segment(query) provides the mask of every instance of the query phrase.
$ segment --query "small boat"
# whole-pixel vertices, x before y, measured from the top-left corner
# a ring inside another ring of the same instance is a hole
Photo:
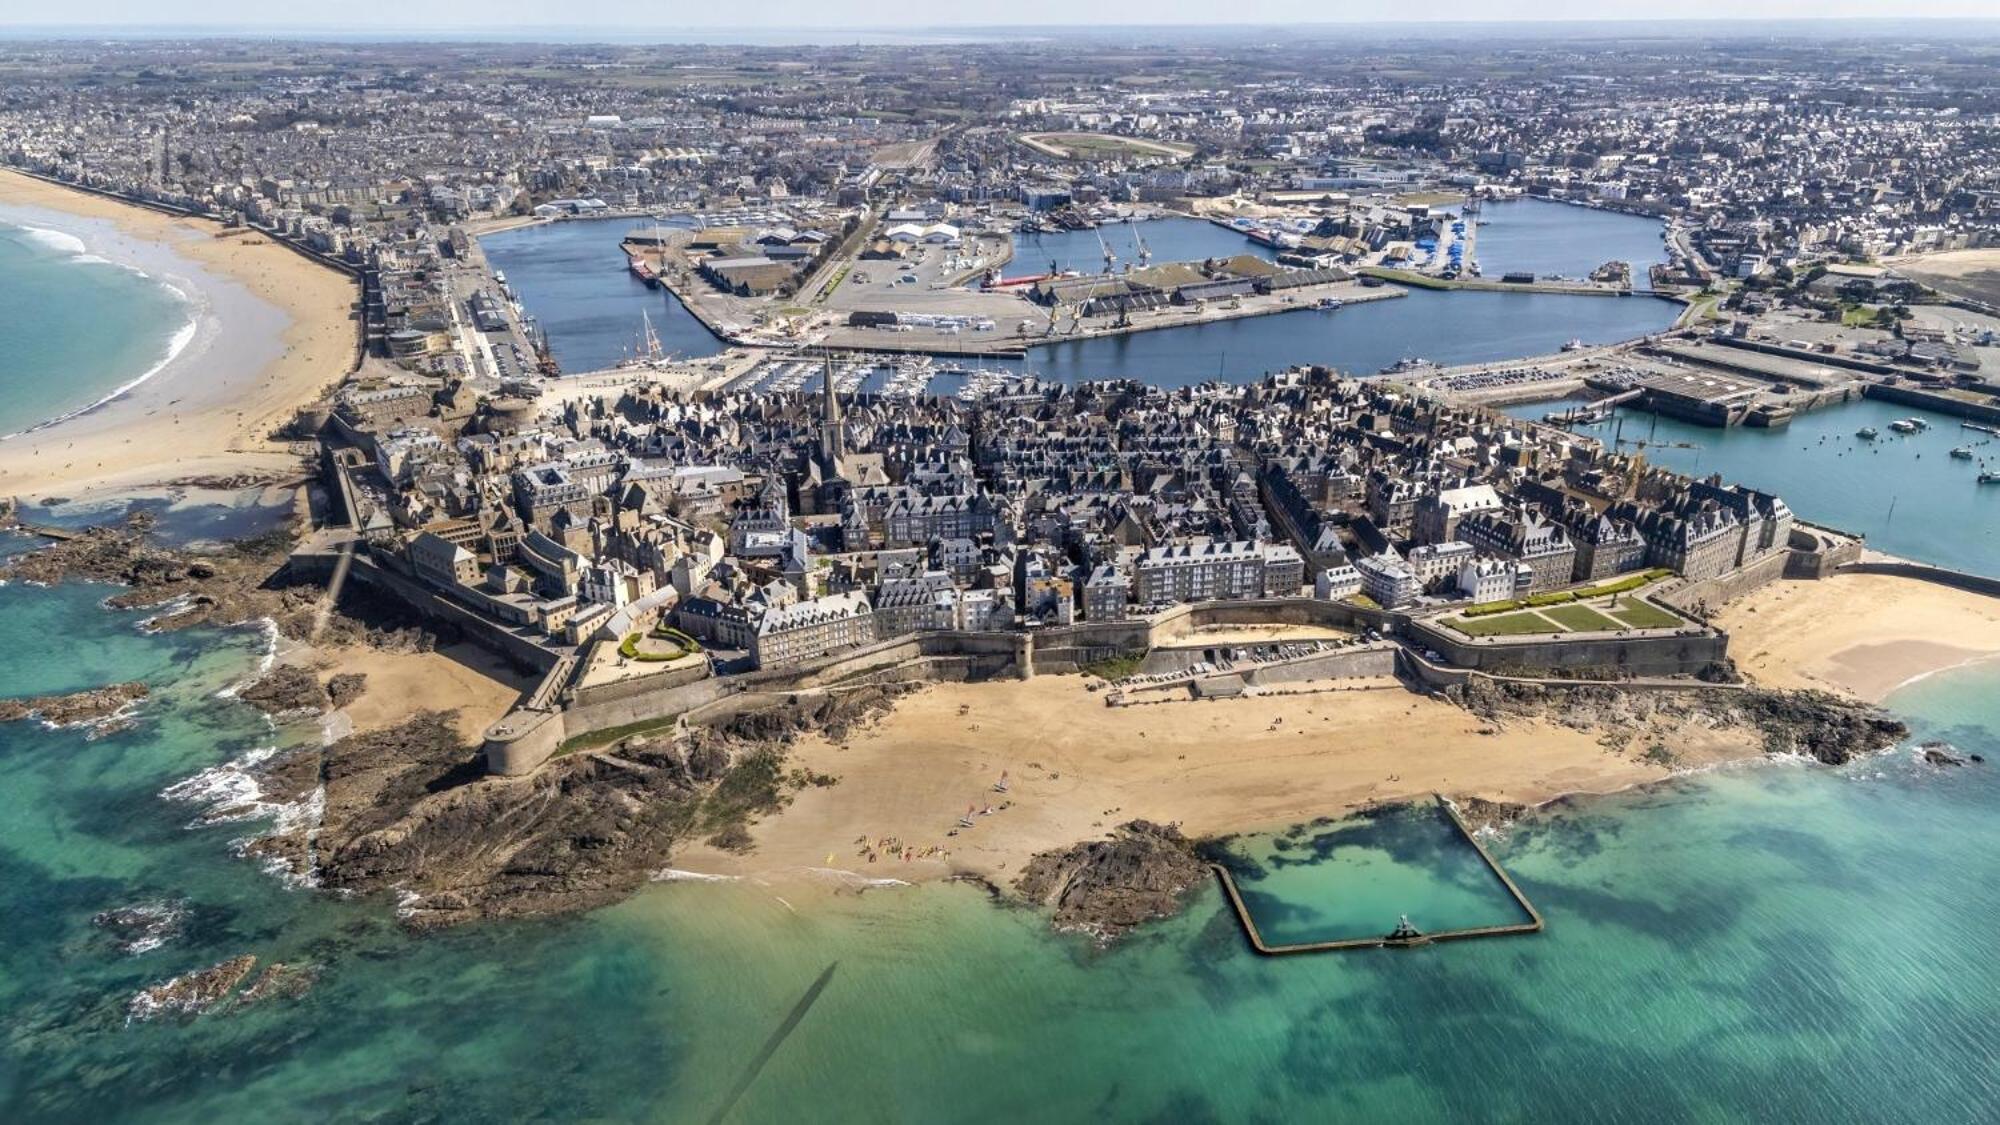
[[[1379,370],[1379,374],[1397,374],[1427,368],[1435,365],[1430,361],[1421,357],[1405,357]]]
[[[1878,437],[1878,431],[1872,427],[1864,427],[1856,431],[1855,436],[1861,439],[1872,441]]]
[[[1584,343],[1578,338],[1573,338],[1563,344],[1561,350],[1565,352],[1569,352],[1581,350],[1585,347]]]
[[[1905,419],[1894,420],[1889,424],[1891,429],[1899,433],[1907,434],[1918,432],[1919,426],[1913,420]]]
[[[1994,471],[1990,470],[1981,473],[1978,478],[1978,483],[1982,485],[1993,484],[2000,484],[2000,471]]]
[[[1319,310],[1330,311],[1338,310],[1343,306],[1344,302],[1338,298],[1324,297],[1316,301],[1314,307]]]
[[[1969,447],[1962,446],[1950,450],[1950,457],[1963,460],[1971,460],[1974,456],[1973,452]]]

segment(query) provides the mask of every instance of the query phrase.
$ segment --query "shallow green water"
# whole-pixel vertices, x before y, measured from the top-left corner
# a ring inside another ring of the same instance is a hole
[[[1402,916],[1427,933],[1524,923],[1531,920],[1440,807],[1425,803],[1384,808],[1348,818],[1300,825],[1287,832],[1232,840],[1223,858],[1266,944],[1281,945],[1379,937],[1391,931]]]
[[[339,901],[280,885],[228,851],[246,825],[187,828],[193,809],[158,796],[169,784],[273,741],[261,718],[216,693],[256,666],[265,642],[252,630],[148,637],[97,604],[106,590],[0,588],[0,682],[19,695],[140,677],[163,686],[136,730],[99,739],[17,723],[0,729],[0,1121],[707,1119],[724,1104],[816,978],[835,965],[823,990],[734,1103],[733,1121],[1263,1120],[1972,1121],[1997,1104],[2000,983],[1989,937],[2000,917],[1995,765],[1939,772],[1898,751],[1840,771],[1783,763],[1692,777],[1651,792],[1560,806],[1512,829],[1495,853],[1549,920],[1546,934],[1419,949],[1265,959],[1249,953],[1218,890],[1203,888],[1187,911],[1106,952],[962,887],[887,888],[794,911],[778,890],[749,884],[661,884],[621,905],[573,920],[478,926],[417,939],[395,928],[391,901]],[[305,998],[183,1022],[125,1023],[125,998],[143,985],[242,953],[319,964],[320,980]],[[1904,690],[1895,705],[1930,736],[2000,759],[2000,669],[1941,674]],[[130,955],[90,922],[96,911],[143,902],[182,903],[184,929],[157,949]]]

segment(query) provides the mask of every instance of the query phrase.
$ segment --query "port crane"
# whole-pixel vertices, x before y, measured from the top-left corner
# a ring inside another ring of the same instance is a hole
[[[1115,254],[1104,237],[1101,229],[1095,232],[1101,248],[1104,264],[1104,274],[1108,277],[1113,273],[1117,260]]]
[[[1149,264],[1152,252],[1145,242],[1136,224],[1134,224],[1133,231],[1134,240],[1137,248],[1137,260],[1142,268]]]

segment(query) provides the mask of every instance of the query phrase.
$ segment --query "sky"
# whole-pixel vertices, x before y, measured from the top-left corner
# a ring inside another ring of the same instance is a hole
[[[249,0],[0,0],[0,33],[19,34],[34,26],[201,26],[329,29],[360,33],[397,28],[466,29],[511,27],[707,29],[718,28],[868,28],[1076,24],[1331,23],[1354,22],[1657,19],[1994,18],[2000,10],[1994,0],[1676,0],[1459,0],[1347,0],[1337,5],[1320,0],[1115,0],[1008,0],[1007,4],[917,5],[869,0],[755,0],[748,4],[690,4],[685,0],[397,0],[351,0],[319,9]]]

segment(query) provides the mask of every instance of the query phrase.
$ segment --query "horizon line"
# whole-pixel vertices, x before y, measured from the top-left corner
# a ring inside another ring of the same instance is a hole
[[[1631,24],[1793,24],[1797,25],[1931,23],[2000,24],[2000,16],[1952,15],[1865,15],[1815,16],[1719,15],[1695,16],[1627,15],[1557,18],[1533,16],[1469,18],[1420,14],[1402,17],[1289,21],[1162,20],[1143,22],[1060,21],[911,24],[907,22],[743,24],[523,23],[413,24],[379,33],[506,31],[581,31],[588,30],[701,34],[736,32],[777,33],[792,31],[852,31],[918,33],[930,31],[1013,30],[1098,28],[1109,29],[1230,29],[1396,26],[1414,24],[1588,26]],[[350,37],[377,34],[348,25],[239,21],[157,22],[120,21],[60,22],[14,21],[0,26],[0,37],[11,31],[51,29],[98,30],[225,30],[336,31]]]

